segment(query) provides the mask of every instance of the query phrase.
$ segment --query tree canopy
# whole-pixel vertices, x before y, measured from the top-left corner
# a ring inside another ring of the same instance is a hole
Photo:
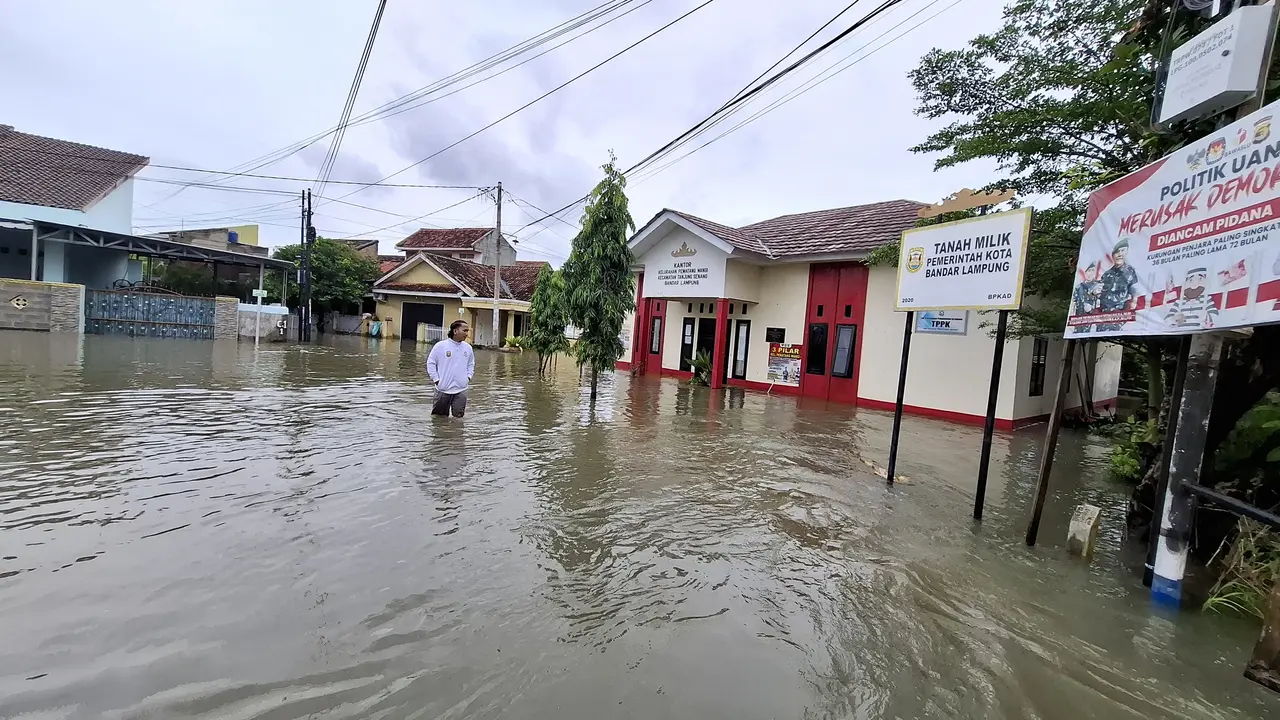
[[[613,370],[624,349],[620,338],[625,317],[635,309],[635,280],[631,270],[633,256],[627,242],[628,235],[635,227],[625,192],[626,180],[616,166],[616,159],[611,153],[609,162],[602,167],[606,175],[594,188],[588,200],[579,233],[573,238],[570,256],[563,268],[567,317],[581,332],[574,349],[579,367],[589,363],[592,369],[591,394],[595,396],[599,370]]]
[[[540,361],[540,372],[544,372],[551,359],[558,353],[568,351],[569,342],[565,334],[567,319],[565,304],[565,293],[563,275],[545,264],[539,273],[531,301],[530,312],[531,316],[529,328],[525,336],[526,344],[538,353]]]
[[[369,290],[371,283],[379,276],[379,264],[377,260],[361,254],[348,245],[337,240],[321,237],[316,239],[312,249],[312,306],[319,311],[338,310],[346,306],[360,303]],[[297,243],[278,247],[272,257],[301,264],[302,248]],[[299,301],[299,286],[291,280],[286,304],[296,306]],[[268,288],[272,295],[280,297],[280,277],[269,277]]]

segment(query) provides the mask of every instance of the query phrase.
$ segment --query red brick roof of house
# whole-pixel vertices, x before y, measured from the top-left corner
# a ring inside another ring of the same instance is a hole
[[[379,263],[380,275],[385,275],[393,270],[397,267],[405,262],[407,258],[403,256],[391,255],[379,255],[378,258]]]
[[[15,131],[12,126],[0,125],[0,201],[84,211],[150,163],[148,157]]]
[[[424,249],[431,250],[470,250],[491,232],[493,228],[421,228],[396,245],[397,249],[414,250]]]
[[[438,293],[448,293],[455,294],[463,292],[460,288],[451,283],[438,284],[426,283],[409,283],[392,282],[382,284],[377,287],[378,290],[391,290],[409,292]]]
[[[516,265],[503,267],[501,271],[503,280],[508,286],[513,297],[518,300],[531,301],[537,279],[543,267],[549,265],[544,261],[517,261]]]
[[[869,251],[899,239],[903,231],[915,226],[919,209],[928,204],[907,200],[893,200],[857,206],[785,215],[736,228],[726,226],[676,210],[666,210],[694,224],[732,246],[771,257],[830,254]]]

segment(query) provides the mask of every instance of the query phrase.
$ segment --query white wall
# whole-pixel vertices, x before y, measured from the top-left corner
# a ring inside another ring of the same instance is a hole
[[[761,266],[737,260],[729,259],[726,264],[724,297],[739,300],[745,300],[751,302],[759,302],[761,285]]]
[[[761,302],[749,306],[745,318],[751,320],[751,328],[746,377],[748,381],[767,382],[768,344],[765,340],[766,327],[776,327],[786,329],[786,342],[794,344],[803,343],[810,267],[807,263],[773,265],[762,267],[759,272],[759,286],[762,290]]]
[[[726,253],[683,228],[672,224],[671,229],[664,235],[656,240],[644,254],[636,257],[636,263],[645,266],[645,296],[650,297],[725,297]],[[673,270],[673,266],[679,263],[693,263],[692,267],[706,270],[706,278],[691,284],[664,285],[659,273]],[[695,255],[688,257],[674,257],[670,254],[684,245],[695,251]]]
[[[979,327],[983,321],[995,322],[994,318],[971,311],[966,336],[917,334],[913,336],[904,402],[908,405],[982,416],[986,411],[991,367],[995,342],[988,330]],[[900,363],[905,314],[893,311],[896,288],[896,268],[877,267],[870,269],[859,383],[859,397],[890,403],[895,401]],[[996,418],[1009,419],[1014,418],[1015,394],[1023,342],[1009,342],[1005,348]]]
[[[85,211],[72,210],[0,201],[0,218],[6,218],[22,220],[29,219],[79,226],[125,234],[132,234],[132,216],[134,179],[130,178]]]

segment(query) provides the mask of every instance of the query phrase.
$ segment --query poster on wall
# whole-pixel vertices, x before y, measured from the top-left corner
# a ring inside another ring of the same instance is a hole
[[[944,310],[936,311],[922,311],[917,313],[915,332],[926,334],[963,335],[967,334],[967,327],[968,311]]]
[[[899,311],[932,310],[1014,310],[1021,305],[1024,267],[1031,220],[1031,209],[1024,208],[908,230],[902,236],[898,272],[898,292],[894,309]]]
[[[767,380],[774,384],[798,386],[800,381],[800,374],[802,351],[802,344],[769,343]]]
[[[1177,335],[1218,328],[1243,327],[1280,321],[1280,134],[1272,133],[1272,119],[1280,110],[1277,101],[1091,194],[1071,300],[1066,332],[1075,337]]]

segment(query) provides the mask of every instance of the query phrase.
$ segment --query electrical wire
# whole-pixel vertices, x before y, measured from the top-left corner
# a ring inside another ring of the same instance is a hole
[[[394,224],[356,235],[351,236],[352,239],[374,234],[387,230],[389,230],[420,221],[425,218],[441,213],[470,201],[486,195],[488,191],[487,187],[480,192],[455,203],[439,209],[410,219],[404,222]]]
[[[587,24],[630,3],[635,0],[610,0],[533,37],[488,57],[470,66],[375,108],[360,115],[350,124],[358,125],[378,119],[378,113],[388,112],[408,103],[473,76]],[[337,131],[335,127],[239,164],[220,174],[234,175],[234,171],[252,171],[277,163]],[[618,18],[614,18],[556,46],[552,50],[585,36]],[[549,50],[485,79],[491,79],[542,55]],[[148,206],[151,207],[173,199],[181,190]]]
[[[546,98],[624,54],[709,5],[716,0],[706,0],[700,4],[591,67],[494,121],[427,156],[379,180],[383,182],[422,164],[434,158],[493,127]],[[342,197],[348,197],[363,190],[363,188],[358,188]]]
[[[833,63],[828,68],[796,88],[722,133],[684,154],[648,172],[643,171],[636,180],[636,184],[644,182],[699,151],[753,122],[831,79],[932,20],[961,2],[963,0],[956,0],[887,41],[839,68],[837,66],[856,55],[878,40],[940,2],[940,0],[933,0],[910,15],[847,55]]]
[[[378,6],[342,112],[333,141],[331,142],[317,178],[316,193],[323,191],[335,164],[362,82],[386,6],[386,0],[379,0]]]
[[[737,93],[734,97],[708,116],[623,172],[629,175],[664,156],[689,138],[699,133],[705,127],[723,114],[732,111],[791,73],[795,71],[881,14],[904,0],[886,0],[882,4],[815,49],[762,82],[758,81],[750,90]],[[561,208],[519,228],[516,232],[520,232],[533,225],[558,216],[588,199],[586,195],[567,204]],[[845,8],[837,16],[843,15],[849,8]],[[794,54],[794,49],[783,58]]]

